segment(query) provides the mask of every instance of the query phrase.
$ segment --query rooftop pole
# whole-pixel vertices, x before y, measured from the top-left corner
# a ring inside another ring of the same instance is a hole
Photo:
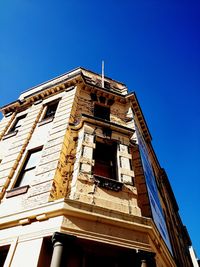
[[[102,88],[104,88],[104,61],[102,61]]]

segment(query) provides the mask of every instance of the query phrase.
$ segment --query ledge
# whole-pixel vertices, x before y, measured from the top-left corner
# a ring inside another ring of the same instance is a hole
[[[4,140],[12,137],[16,135],[17,135],[18,131],[18,130],[10,132],[9,132],[3,136],[2,140]]]
[[[8,191],[7,192],[6,198],[10,198],[16,196],[27,193],[28,190],[30,186],[28,185],[24,186],[23,186],[12,189]]]
[[[135,130],[130,128],[123,125],[122,125],[109,121],[99,118],[86,114],[82,114],[82,120],[88,122],[92,124],[97,125],[104,128],[104,129],[108,129],[108,130],[120,132],[129,136],[132,136],[134,134]]]
[[[110,190],[115,191],[117,192],[122,191],[123,183],[120,182],[112,179],[110,179],[106,177],[94,175],[94,180],[96,185],[103,188]]]
[[[39,122],[38,123],[38,127],[51,122],[54,120],[54,116],[50,117],[46,119],[44,119]]]

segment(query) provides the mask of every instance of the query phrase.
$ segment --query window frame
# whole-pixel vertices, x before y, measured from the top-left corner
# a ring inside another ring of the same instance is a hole
[[[43,147],[41,146],[30,150],[28,150],[23,163],[22,162],[22,166],[20,170],[15,183],[13,187],[13,189],[20,188],[20,187],[29,186],[29,184],[25,185],[21,185],[21,183],[23,180],[24,174],[37,168],[37,165],[35,165],[31,167],[27,168],[27,166],[31,157],[31,155],[35,154],[36,153],[41,152],[42,154],[42,151]],[[38,157],[41,158],[41,155]]]
[[[117,169],[118,164],[117,157],[117,142],[116,142],[112,140],[107,142],[107,143],[102,140],[98,140],[98,138],[95,142],[96,146],[94,151],[93,152],[94,165],[93,168],[93,174],[94,176],[98,176],[103,178],[115,181],[119,181],[118,172],[118,167]],[[95,165],[99,163],[105,166],[105,165],[108,166],[108,158],[103,160],[104,159],[96,158],[100,156],[96,153],[100,153],[103,151],[100,151],[102,148],[98,148],[98,147],[102,145],[102,147],[105,146],[105,149],[109,147],[112,149],[112,150],[109,156],[111,156],[112,151],[113,153],[113,157],[110,158],[110,165],[107,170],[112,174],[107,176],[106,176],[95,173]],[[100,150],[98,152],[97,149]]]
[[[28,114],[22,114],[24,115],[17,116],[11,124],[11,125],[8,130],[6,134],[4,135],[3,140],[4,140],[11,137],[15,136],[18,132],[18,130],[22,125],[21,123],[18,127],[17,124],[20,122],[18,121],[23,121],[24,119],[27,115]]]
[[[31,154],[41,151],[42,153],[43,147],[44,146],[40,146],[40,147],[35,148],[27,151],[23,161],[21,165],[21,167],[18,172],[18,174],[16,178],[12,188],[9,190],[7,190],[7,193],[6,198],[10,198],[16,196],[27,193],[28,190],[30,186],[30,184],[21,185],[21,182],[23,178],[24,171],[28,162],[30,158]],[[37,164],[34,168],[30,168],[32,169],[36,169],[38,165]],[[41,154],[40,157],[39,162],[41,158]]]
[[[42,117],[39,123],[39,126],[49,122],[53,121],[58,108],[58,103],[59,105],[60,98],[49,102],[44,105],[44,109],[43,112]],[[51,110],[49,115],[48,113],[49,112],[48,110],[51,106],[55,106],[55,110],[54,108],[52,113],[51,115]]]
[[[7,134],[8,134],[18,131],[18,127],[19,129],[22,125],[21,124],[18,126],[16,125],[25,118],[27,114],[25,114],[23,115],[17,116],[9,129]]]

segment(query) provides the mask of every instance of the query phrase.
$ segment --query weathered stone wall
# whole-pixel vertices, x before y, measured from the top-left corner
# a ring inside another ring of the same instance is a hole
[[[122,191],[116,192],[107,189],[101,188],[96,184],[93,174],[93,167],[95,163],[93,156],[96,145],[96,137],[106,141],[106,138],[103,132],[103,128],[86,122],[82,124],[80,123],[81,113],[93,116],[93,102],[92,104],[90,93],[82,90],[77,98],[78,102],[75,122],[78,123],[76,131],[75,130],[76,126],[71,128],[75,138],[75,133],[77,130],[77,134],[76,146],[76,151],[75,149],[76,156],[73,162],[74,169],[71,173],[72,177],[69,181],[70,187],[69,185],[68,196],[69,198],[90,204],[108,208],[112,210],[117,210],[123,212],[140,216],[141,212],[137,202],[137,191],[134,185],[134,172],[132,168],[132,155],[130,154],[129,147],[130,137],[113,130],[110,140],[118,143],[116,152],[117,160],[117,178],[116,180],[123,183]],[[128,105],[124,105],[119,102],[115,102],[111,108],[111,122],[121,125],[126,126],[125,119],[128,114],[131,118],[133,116]],[[129,119],[129,127],[133,126]]]
[[[13,120],[15,116],[15,113],[12,113],[12,114],[6,117],[3,117],[1,121],[0,122],[0,140],[1,140],[4,134],[5,134]]]
[[[63,179],[62,172],[66,165],[66,160],[67,148],[70,142],[70,131],[68,130],[71,113],[73,108],[76,109],[76,102],[74,98],[76,89],[52,96],[37,105],[33,104],[30,108],[23,112],[27,114],[16,136],[1,141],[1,144],[9,140],[9,148],[0,165],[0,184],[2,191],[1,195],[2,197],[7,189],[12,189],[13,185],[17,179],[26,157],[27,151],[37,147],[43,146],[42,154],[38,167],[37,165],[36,173],[31,182],[30,187],[27,193],[10,199],[4,199],[2,208],[6,213],[11,211],[6,210],[6,206],[12,203],[16,204],[11,208],[26,209],[64,196],[66,191],[66,179]],[[54,100],[61,98],[58,105],[54,120],[46,124],[38,124],[39,120],[41,120],[44,105]]]
[[[11,180],[12,179],[16,169],[22,157],[31,138],[33,132],[35,128],[41,114],[42,110],[42,106],[40,105],[32,105],[27,111],[27,115],[24,119],[23,121],[23,125],[19,128],[18,132],[15,136],[10,138],[10,146],[9,148],[3,156],[2,163],[1,161],[0,168],[0,191],[1,189],[0,197],[2,198],[4,195],[6,190],[10,184]],[[0,141],[4,143],[4,140]]]

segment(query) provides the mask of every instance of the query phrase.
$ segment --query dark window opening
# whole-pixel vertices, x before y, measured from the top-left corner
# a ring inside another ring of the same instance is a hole
[[[31,181],[35,175],[35,171],[40,159],[42,151],[42,147],[41,147],[36,150],[31,151],[29,152],[23,167],[20,173],[17,181],[14,187],[17,188],[17,187],[21,187],[27,185],[29,185]]]
[[[100,106],[102,105],[95,104],[94,109],[94,115],[95,117],[110,121],[110,108],[105,106]]]
[[[116,147],[116,143],[106,144],[98,142],[96,142],[96,148],[94,151],[94,155],[95,163],[93,171],[94,175],[112,179],[117,180],[116,161],[116,151],[117,151]]]
[[[42,247],[40,253],[39,259],[37,267],[50,267],[52,255],[53,253],[53,247],[52,242],[50,237],[45,237],[43,240]]]
[[[105,81],[104,82],[104,88],[109,89],[111,88],[109,87],[111,87],[109,82]]]
[[[7,133],[11,133],[17,131],[22,125],[23,120],[26,116],[27,115],[23,115],[18,117],[17,117],[14,122],[10,129],[9,128],[9,132]]]
[[[4,246],[0,247],[0,267],[3,267],[6,260],[6,259],[9,249],[10,246],[8,245],[6,246]]]
[[[54,102],[47,105],[45,113],[43,119],[44,120],[54,117],[55,114],[57,109],[58,104],[58,100],[57,102]]]

